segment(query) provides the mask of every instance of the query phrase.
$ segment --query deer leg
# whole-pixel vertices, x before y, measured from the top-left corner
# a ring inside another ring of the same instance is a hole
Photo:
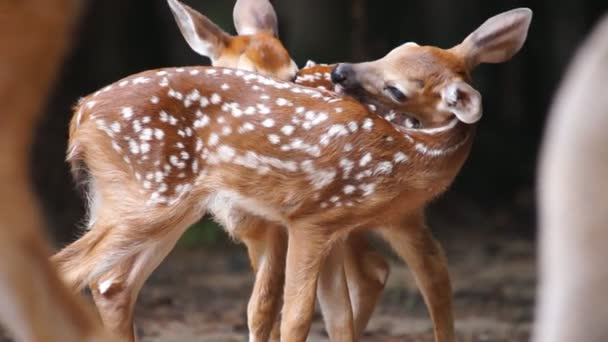
[[[396,252],[407,264],[413,273],[417,284],[422,294],[434,325],[435,341],[440,342],[453,342],[455,338],[454,325],[451,297],[451,287],[447,264],[443,251],[440,245],[433,237],[425,225],[422,215],[417,215],[406,220],[402,224],[381,229],[382,234]]]
[[[252,217],[245,221],[247,233],[241,238],[246,245],[255,275],[254,287],[247,307],[248,319],[248,327],[250,331],[249,341],[268,341],[275,324],[278,320],[284,281],[285,263],[287,244],[287,238],[284,228],[259,218]]]
[[[136,341],[133,319],[133,312],[137,297],[146,280],[170,252],[183,232],[192,222],[183,222],[176,228],[164,236],[146,241],[138,254],[132,256],[118,265],[89,285],[97,308],[104,324],[109,330],[114,332],[126,341]],[[100,260],[103,260],[103,256],[99,255]]]
[[[171,250],[184,231],[200,217],[200,212],[190,210],[190,203],[185,203],[181,208],[165,207],[155,208],[154,214],[143,218],[139,212],[123,211],[113,206],[100,209],[98,218],[94,219],[90,230],[82,237],[55,255],[53,259],[68,285],[77,290],[89,285],[104,325],[122,341],[134,341],[136,337],[133,330],[133,309],[139,291],[149,276]]]
[[[366,327],[385,286],[390,271],[389,266],[384,257],[379,253],[370,245],[364,232],[352,232],[345,243],[344,264],[353,314],[355,334],[355,336],[360,337]]]
[[[323,230],[318,227],[305,225],[296,225],[289,228],[288,248],[287,253],[285,278],[284,301],[280,332],[282,341],[296,342],[305,341],[310,329],[315,302],[317,282],[322,265],[331,246],[331,237]]]
[[[356,340],[353,322],[353,313],[349,296],[349,288],[347,284],[344,268],[344,243],[340,242],[335,245],[329,253],[321,269],[317,286],[317,294],[327,330],[331,341],[352,341]]]

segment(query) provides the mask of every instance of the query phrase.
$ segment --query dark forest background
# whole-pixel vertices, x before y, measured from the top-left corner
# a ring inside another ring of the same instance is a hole
[[[452,47],[488,18],[503,11],[522,6],[530,7],[534,12],[528,40],[522,51],[507,64],[481,66],[474,75],[475,85],[484,97],[484,114],[472,153],[451,190],[431,207],[432,216],[471,225],[487,225],[499,230],[509,229],[533,238],[535,229],[534,180],[537,154],[548,107],[556,87],[574,51],[596,21],[608,8],[607,0],[543,0],[529,1],[435,0],[413,1],[377,0],[274,0],[274,4],[279,17],[281,38],[300,67],[310,58],[318,62],[364,61],[381,57],[394,47],[408,41],[414,41],[422,45]],[[164,0],[90,0],[78,30],[73,51],[66,61],[36,136],[37,140],[32,155],[34,186],[40,197],[53,235],[57,242],[64,243],[74,238],[77,224],[84,215],[82,201],[75,191],[64,159],[71,108],[78,98],[132,73],[148,69],[168,66],[208,64],[208,60],[195,54],[185,43]],[[234,32],[231,15],[234,0],[183,0],[188,4],[206,15],[228,32]],[[220,231],[209,225],[202,225],[203,236],[216,236]],[[583,119],[585,113],[571,113]]]

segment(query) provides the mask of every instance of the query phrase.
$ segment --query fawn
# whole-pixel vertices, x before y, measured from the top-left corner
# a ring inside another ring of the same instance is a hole
[[[46,240],[34,195],[30,191],[28,158],[38,118],[69,43],[72,29],[78,16],[80,6],[74,1],[54,0],[1,1],[0,7],[0,92],[3,113],[0,118],[0,175],[9,181],[3,183],[0,200],[0,321],[17,341],[49,342],[111,341],[104,331],[93,310],[64,286],[48,259],[51,251]]]
[[[412,269],[434,322],[437,341],[453,341],[450,283],[443,252],[424,225],[424,205],[447,189],[469,153],[476,123],[481,117],[481,95],[468,83],[471,71],[481,63],[501,63],[511,58],[523,46],[531,18],[530,9],[515,9],[489,19],[462,42],[449,50],[407,43],[374,62],[337,65],[330,75],[346,96],[302,86],[246,71],[217,67],[165,68],[132,75],[81,100],[71,123],[68,159],[76,172],[86,177],[90,202],[89,231],[54,257],[66,281],[77,289],[89,284],[104,323],[125,339],[133,340],[132,306],[144,281],[171,249],[185,229],[207,212],[213,214],[231,235],[252,215],[274,222],[277,229],[267,226],[263,240],[288,232],[280,338],[289,341],[304,341],[309,330],[319,275],[327,258],[351,232],[375,227]],[[359,101],[386,105],[397,110],[383,119]]]
[[[195,52],[211,59],[212,65],[238,68],[270,75],[282,80],[294,80],[297,84],[325,89],[334,89],[329,76],[333,66],[323,65],[312,65],[296,72],[287,72],[294,63],[278,38],[277,21],[273,6],[266,0],[238,0],[235,5],[233,15],[235,27],[239,36],[231,37],[203,15],[177,0],[167,0],[184,38]],[[321,307],[330,338],[341,335],[346,326],[353,324],[338,319],[351,305],[344,302],[345,298],[333,292],[348,291],[353,309],[354,330],[357,336],[363,331],[382,291],[389,272],[388,265],[382,256],[371,248],[362,232],[355,232],[345,242],[345,268],[348,290],[334,286],[335,275],[329,266],[322,274],[318,290]],[[236,229],[234,235],[247,246],[256,277],[253,294],[248,307],[248,324],[253,340],[267,340],[274,320],[268,319],[278,315],[283,279],[284,260],[287,246],[285,237],[267,228],[276,224],[257,216],[247,215],[247,228]],[[269,230],[271,235],[265,240],[260,238]],[[244,211],[238,215],[244,216],[248,214]],[[388,113],[390,108],[381,111]]]
[[[540,234],[540,283],[538,289],[537,319],[532,340],[536,342],[568,342],[581,341],[598,342],[608,340],[606,288],[608,276],[603,264],[608,256],[605,244],[608,239],[606,203],[608,162],[606,151],[608,140],[605,133],[608,126],[608,100],[605,81],[608,76],[608,16],[604,16],[578,51],[555,97],[543,140],[537,178]]]

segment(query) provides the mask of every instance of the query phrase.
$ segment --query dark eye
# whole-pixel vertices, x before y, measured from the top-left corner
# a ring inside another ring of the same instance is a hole
[[[421,124],[420,121],[412,117],[408,117],[405,121],[405,124],[407,128],[415,129],[419,129],[421,128]]]
[[[408,99],[406,95],[397,88],[393,86],[386,86],[385,89],[390,95],[393,99],[399,102],[404,102]]]

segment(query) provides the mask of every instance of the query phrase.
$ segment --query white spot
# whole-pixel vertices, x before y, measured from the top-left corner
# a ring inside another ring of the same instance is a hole
[[[360,166],[362,167],[368,164],[372,159],[371,153],[366,153],[361,159],[359,163]]]
[[[363,184],[359,186],[359,190],[360,188],[363,192],[363,196],[368,196],[374,193],[375,189],[375,184],[371,183],[367,184]]]
[[[345,152],[349,152],[353,150],[353,145],[350,143],[346,143],[348,144],[345,144],[343,149]]]
[[[227,136],[231,134],[232,132],[232,128],[228,126],[223,126],[222,129],[222,135]]]
[[[218,71],[214,69],[207,69],[206,72],[207,74],[211,75],[216,73]]]
[[[242,134],[243,133],[247,132],[252,131],[255,129],[255,126],[252,124],[248,122],[245,122],[240,128],[239,126],[238,132]]]
[[[260,94],[260,99],[265,100],[269,100],[270,98],[270,96],[266,94],[262,94],[261,96]]]
[[[313,187],[318,190],[330,184],[334,181],[336,175],[336,171],[332,169],[328,169],[324,170],[319,170],[310,175]]]
[[[348,159],[341,159],[339,164],[343,171],[343,179],[347,179],[350,177],[350,173],[352,170],[354,166],[354,162]]]
[[[409,159],[407,155],[406,155],[402,152],[398,152],[394,155],[393,159],[395,163],[401,163],[406,161]]]
[[[148,153],[150,150],[150,145],[151,144],[143,142],[145,143],[141,143],[140,148],[141,153],[144,154]]]
[[[352,121],[348,123],[348,129],[349,129],[351,133],[355,133],[357,131],[358,127],[358,126],[357,122],[353,121]]]
[[[279,144],[280,142],[280,138],[279,136],[274,134],[270,134],[269,136],[268,134],[268,140],[273,144]]]
[[[362,128],[370,132],[373,127],[374,123],[372,119],[370,118],[366,118],[363,123]]]
[[[154,131],[154,135],[157,140],[162,140],[165,134],[164,135],[164,131],[158,128],[157,127]]]
[[[211,103],[216,105],[220,103],[221,103],[221,96],[219,94],[215,93],[213,93],[210,99],[210,101]]]
[[[159,71],[156,73],[158,76],[164,76],[168,74],[168,72],[163,70]]]
[[[162,182],[163,178],[164,180],[164,176],[163,172],[159,171],[156,171],[154,174],[154,180],[158,183]]]
[[[145,141],[147,141],[152,140],[153,132],[154,131],[150,128],[145,128],[140,135],[140,140]]]
[[[134,85],[139,84],[143,84],[147,83],[151,81],[149,78],[143,77],[136,77],[132,82]]]
[[[333,124],[326,133],[321,136],[320,141],[321,144],[326,146],[329,144],[332,137],[336,137],[343,136],[348,134],[348,131],[344,125],[340,124]]]
[[[115,133],[119,133],[121,131],[121,127],[120,123],[115,121],[110,126],[110,127]]]
[[[222,84],[221,89],[225,91],[226,90],[230,89],[230,87],[227,83],[223,83],[225,84]]]
[[[387,161],[384,161],[377,164],[373,172],[374,175],[387,175],[391,173],[393,166],[391,162]]]
[[[191,157],[190,156],[187,151],[181,151],[180,154],[181,159],[186,160],[187,160]]]
[[[168,94],[169,97],[172,97],[176,99],[181,101],[184,97],[182,93],[173,89],[169,89]]]
[[[202,108],[204,108],[210,104],[209,99],[208,99],[205,97],[201,97],[200,101],[199,101],[201,109]]]
[[[194,76],[199,74],[200,71],[196,69],[192,70],[189,72],[189,74]]]
[[[125,81],[120,82],[119,85],[121,87],[123,87],[127,85],[128,83],[129,82],[125,80]]]
[[[195,128],[202,128],[206,126],[210,123],[210,119],[209,116],[203,114],[202,117],[201,117],[193,122],[194,129]],[[198,112],[197,115],[198,117]]]
[[[281,128],[281,131],[284,135],[289,136],[293,133],[295,129],[294,126],[290,125],[286,125]]]
[[[274,120],[269,118],[270,119],[265,119],[262,123],[263,126],[269,128],[273,127],[275,125],[275,121]]]
[[[252,115],[256,113],[256,111],[255,107],[251,106],[249,106],[245,109],[244,114],[247,115]]]
[[[279,106],[293,106],[293,103],[292,103],[284,98],[279,98],[276,100],[276,104]]]
[[[163,87],[167,87],[169,85],[169,81],[167,77],[163,77],[163,79],[159,82],[159,86]]]
[[[224,145],[220,145],[222,146],[219,146],[217,151],[220,159],[225,162],[229,162],[233,159],[236,154],[235,150],[232,147]]]
[[[134,154],[139,154],[140,150],[139,145],[135,140],[131,139],[129,141],[129,148],[131,153]]]
[[[334,109],[336,113],[341,113],[343,112],[343,108],[339,107],[337,107]]]
[[[194,159],[192,163],[192,172],[196,174],[198,171],[199,164],[198,159]]]
[[[123,107],[121,111],[122,115],[124,119],[130,119],[133,115],[133,108],[131,107]]]
[[[257,104],[256,106],[258,110],[259,113],[265,115],[270,113],[271,112],[270,108],[262,104]]]
[[[202,139],[198,138],[196,140],[196,145],[195,150],[196,152],[200,152],[201,151],[203,147],[203,143]]]
[[[163,193],[167,191],[168,189],[168,185],[165,183],[161,183],[158,188],[158,192],[161,193]]]
[[[140,120],[133,120],[132,125],[133,131],[136,133],[140,132],[142,128]]]
[[[356,187],[352,185],[348,184],[350,185],[346,185],[343,189],[343,192],[347,195],[353,193],[355,190],[356,192]]]
[[[219,136],[217,134],[213,133],[212,132],[209,136],[208,145],[213,146],[215,146],[219,141]]]

